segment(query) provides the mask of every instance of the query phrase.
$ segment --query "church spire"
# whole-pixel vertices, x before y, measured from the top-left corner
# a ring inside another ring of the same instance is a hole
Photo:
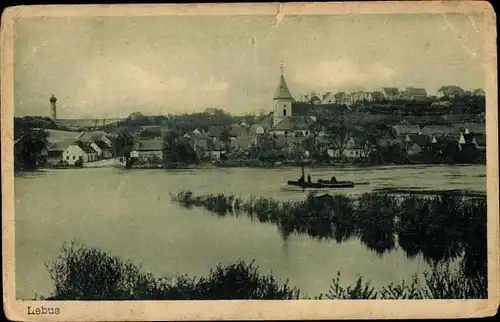
[[[284,66],[283,61],[280,65],[281,74],[280,76],[280,80],[279,84],[277,88],[273,99],[275,100],[280,99],[289,99],[293,100],[293,97],[292,97],[285,80],[283,70],[284,70]]]

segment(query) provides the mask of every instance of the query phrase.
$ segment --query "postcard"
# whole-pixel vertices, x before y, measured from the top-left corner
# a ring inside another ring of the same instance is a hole
[[[482,1],[369,1],[365,2],[19,6],[5,9],[1,19],[2,246],[5,313],[10,320],[39,321],[233,320],[484,317],[494,315],[499,303],[498,112],[497,90],[496,17],[490,4]]]

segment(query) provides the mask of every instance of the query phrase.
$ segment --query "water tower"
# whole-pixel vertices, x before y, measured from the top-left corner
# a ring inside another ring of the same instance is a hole
[[[49,100],[50,102],[51,107],[51,111],[52,119],[55,121],[57,118],[57,109],[56,105],[57,99],[54,95],[53,93]]]

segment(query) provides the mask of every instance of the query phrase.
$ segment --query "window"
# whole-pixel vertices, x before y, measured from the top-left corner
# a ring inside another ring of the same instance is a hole
[[[66,156],[66,160],[69,160],[69,156]]]
[[[309,131],[305,131],[305,135],[308,136],[309,135]]]
[[[72,159],[75,160],[76,158],[76,156],[73,156]]]
[[[287,113],[285,112],[287,112],[286,109],[283,109],[283,116],[286,116]],[[285,106],[286,108],[286,105]]]

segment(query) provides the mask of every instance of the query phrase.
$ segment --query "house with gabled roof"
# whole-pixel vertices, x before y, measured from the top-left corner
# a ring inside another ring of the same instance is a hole
[[[322,104],[332,104],[336,103],[335,95],[331,92],[326,92],[323,96],[321,103]]]
[[[112,157],[112,145],[107,142],[103,140],[98,140],[94,142],[99,148],[101,151],[101,157],[107,159]]]
[[[400,93],[398,88],[392,87],[383,87],[381,90],[381,91],[383,95],[386,100],[395,100],[399,99]]]
[[[338,104],[346,105],[350,106],[352,104],[352,100],[351,95],[345,92],[339,92],[334,95],[335,99],[335,103]]]
[[[408,87],[401,93],[400,98],[406,100],[413,100],[420,101],[427,100],[428,98],[427,91],[423,88]]]
[[[155,158],[161,160],[163,159],[163,140],[157,139],[139,139],[137,144],[135,150],[138,154],[138,158],[146,161],[152,158]]]
[[[404,146],[408,155],[410,156],[417,155],[424,152],[429,150],[431,147],[432,138],[430,136],[421,134],[406,134],[404,140]]]
[[[396,124],[398,125],[392,125],[391,127],[394,132],[395,135],[398,136],[409,134],[417,134],[421,132],[420,126],[418,125],[400,124]]]
[[[432,136],[451,136],[449,135],[459,136],[461,132],[460,130],[455,127],[451,126],[441,125],[426,125],[421,131],[422,134]]]
[[[384,94],[380,91],[375,91],[371,92],[371,97],[372,101],[377,101],[379,102],[384,100],[385,98]]]
[[[293,117],[285,118],[272,128],[269,132],[271,135],[275,135],[294,136],[297,134],[304,136],[310,136],[310,130],[309,128],[313,121],[309,118]]]
[[[87,159],[86,153],[79,145],[77,141],[72,139],[55,142],[51,143],[50,142],[47,148],[47,160],[48,164],[56,164],[65,163],[69,165],[74,165],[80,158]]]
[[[462,96],[465,94],[465,91],[461,88],[457,86],[453,85],[448,85],[450,86],[443,86],[437,91],[436,96],[437,98],[448,97],[450,98]]]
[[[485,134],[486,131],[484,123],[459,123],[453,125],[462,132],[466,134],[472,133],[475,134]]]
[[[478,89],[474,89],[471,94],[473,96],[480,96],[485,97],[485,91],[483,89],[479,88]]]
[[[265,133],[265,129],[262,125],[258,124],[252,124],[248,130],[248,133],[251,135],[262,135]]]
[[[244,136],[247,134],[247,128],[242,126],[238,124],[234,124],[230,126],[229,132],[231,137],[235,137]]]

